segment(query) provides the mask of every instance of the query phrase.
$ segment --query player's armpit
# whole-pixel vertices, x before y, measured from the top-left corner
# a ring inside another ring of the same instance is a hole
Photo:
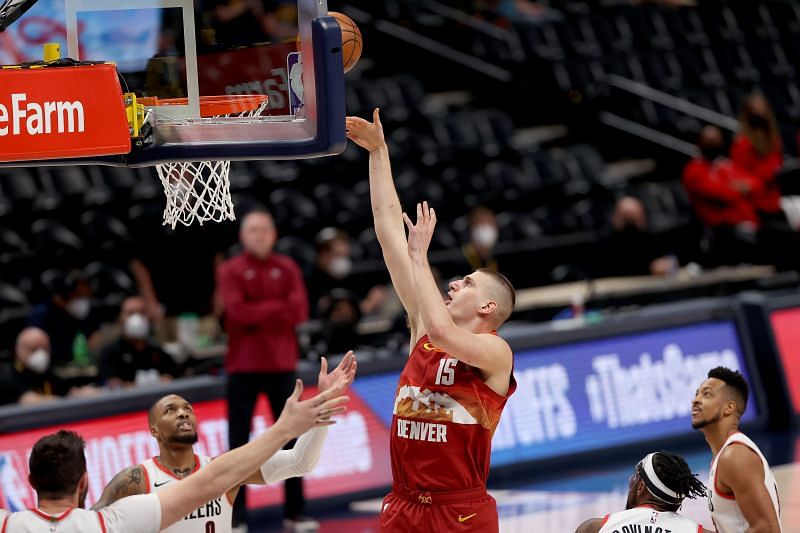
[[[481,369],[488,376],[501,373],[506,375],[510,374],[513,362],[512,352],[506,341],[494,334],[474,334],[456,325],[452,324],[437,329],[429,328],[427,332],[431,343],[436,347],[446,352],[465,364]]]
[[[594,518],[587,520],[576,529],[575,533],[598,533],[600,530],[605,520],[601,518]]]
[[[719,458],[717,469],[717,480],[718,488],[729,490],[734,495],[743,515],[749,524],[748,533],[776,533],[780,532],[779,520],[768,491],[764,483],[764,468],[760,457],[750,447],[738,443],[734,443],[724,449]]]
[[[105,488],[99,500],[92,506],[92,510],[99,510],[125,497],[140,494],[144,494],[148,492],[148,487],[146,486],[144,473],[141,465],[137,465],[128,468],[117,474],[108,484]]]

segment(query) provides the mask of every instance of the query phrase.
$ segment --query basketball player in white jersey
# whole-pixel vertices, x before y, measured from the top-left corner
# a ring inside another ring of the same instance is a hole
[[[4,533],[155,533],[170,526],[207,502],[223,496],[234,487],[238,486],[288,442],[315,427],[333,424],[331,416],[344,412],[345,408],[339,405],[348,399],[340,395],[354,378],[354,371],[340,378],[332,388],[308,400],[299,401],[303,386],[299,379],[279,419],[259,437],[245,445],[222,455],[187,479],[171,483],[160,492],[124,498],[99,511],[83,510],[88,487],[88,477],[84,452],[85,442],[75,432],[61,431],[42,438],[33,447],[29,461],[29,481],[37,493],[37,508],[13,513],[0,509],[0,531]]]
[[[93,509],[99,510],[124,497],[163,491],[176,481],[187,477],[212,463],[212,458],[195,455],[193,448],[198,439],[196,429],[196,419],[190,403],[178,395],[168,395],[157,401],[150,409],[148,419],[151,433],[159,445],[159,456],[122,471],[111,480]],[[171,533],[232,533],[232,505],[241,484],[273,484],[289,478],[305,475],[311,472],[318,462],[327,433],[327,426],[312,429],[301,436],[292,449],[279,451],[244,480],[221,497],[207,502],[164,531]],[[357,364],[354,353],[350,351],[345,356],[335,370],[328,374],[326,358],[322,357],[318,385],[320,392],[328,390],[338,381],[355,372]]]
[[[702,431],[713,455],[708,485],[709,509],[718,533],[777,533],[782,531],[780,521],[780,507],[776,482],[768,463],[755,443],[738,430],[739,420],[746,410],[749,388],[742,374],[723,367],[716,367],[708,372],[708,377],[697,390],[692,405],[692,427]]]
[[[684,499],[704,496],[706,492],[704,485],[694,476],[683,458],[668,452],[657,452],[646,455],[636,466],[629,482],[629,489],[625,511],[609,514],[602,518],[589,519],[577,528],[576,533],[637,533],[641,532],[658,533],[711,533],[700,525],[677,513]]]

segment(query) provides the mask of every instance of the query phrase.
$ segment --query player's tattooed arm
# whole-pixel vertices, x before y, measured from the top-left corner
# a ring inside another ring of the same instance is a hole
[[[97,510],[101,509],[111,504],[120,499],[128,496],[147,493],[148,489],[145,483],[145,479],[141,465],[137,465],[128,468],[117,474],[108,484],[105,488],[99,500],[93,505],[92,509]]]

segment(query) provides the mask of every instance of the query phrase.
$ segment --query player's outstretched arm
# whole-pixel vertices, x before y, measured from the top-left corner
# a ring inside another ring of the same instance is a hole
[[[598,533],[602,527],[604,520],[603,518],[592,518],[594,519],[589,519],[584,522],[576,529],[575,533]]]
[[[302,382],[297,380],[296,388],[287,401],[279,419],[261,435],[249,443],[219,456],[207,466],[197,472],[157,493],[161,508],[161,529],[167,528],[193,510],[213,499],[220,497],[232,488],[240,484],[262,464],[291,440],[315,427],[334,424],[330,417],[344,412],[346,408],[341,405],[348,399],[341,394],[345,388],[338,386],[305,401],[299,401],[302,390]]]
[[[717,470],[717,483],[721,489],[733,493],[744,517],[750,525],[745,533],[779,533],[781,529],[771,498],[763,481],[765,476],[763,464],[759,456],[747,446],[734,444],[725,448],[720,455]]]
[[[414,290],[413,277],[407,251],[407,244],[402,215],[402,208],[393,180],[388,149],[384,137],[378,109],[374,109],[373,123],[358,117],[346,117],[347,137],[370,153],[369,170],[370,195],[375,229],[393,285],[408,315],[412,331],[412,344],[423,334],[418,326],[418,304]]]
[[[146,494],[148,491],[141,465],[137,465],[124,469],[112,478],[105,488],[99,500],[92,506],[92,510],[99,510],[111,504],[124,497],[140,494]]]
[[[482,369],[487,376],[498,374],[508,376],[511,372],[513,357],[511,350],[505,340],[493,334],[475,334],[456,325],[447,309],[439,289],[432,274],[427,256],[428,249],[436,223],[436,213],[427,203],[417,204],[417,220],[414,224],[405,212],[403,216],[409,230],[408,249],[420,312],[420,319],[433,345],[443,350],[457,359],[471,366]]]
[[[293,448],[288,450],[281,450],[261,465],[260,469],[248,478],[243,484],[273,484],[289,478],[307,475],[315,468],[320,458],[328,430],[327,426],[313,428],[300,436]],[[348,352],[333,372],[328,373],[327,359],[322,356],[318,381],[318,388],[320,392],[324,392],[336,386],[348,387],[352,382],[357,368],[356,356],[352,350]],[[229,493],[232,501],[235,497],[238,487]]]

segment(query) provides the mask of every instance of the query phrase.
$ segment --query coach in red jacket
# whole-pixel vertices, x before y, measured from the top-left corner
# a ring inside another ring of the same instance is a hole
[[[297,325],[308,319],[308,298],[300,270],[292,258],[271,252],[278,236],[271,214],[261,211],[248,213],[242,221],[239,237],[245,251],[221,264],[218,273],[218,286],[224,305],[226,329],[229,337],[225,365],[228,376],[227,390],[229,429],[229,444],[231,448],[245,444],[249,438],[252,416],[258,395],[264,391],[276,419],[294,388],[299,351],[295,330]],[[285,483],[285,499],[284,514],[287,525],[293,526],[307,519],[302,517],[304,502],[301,478],[290,478]],[[245,490],[240,490],[235,504],[233,521],[234,527],[245,524]]]

